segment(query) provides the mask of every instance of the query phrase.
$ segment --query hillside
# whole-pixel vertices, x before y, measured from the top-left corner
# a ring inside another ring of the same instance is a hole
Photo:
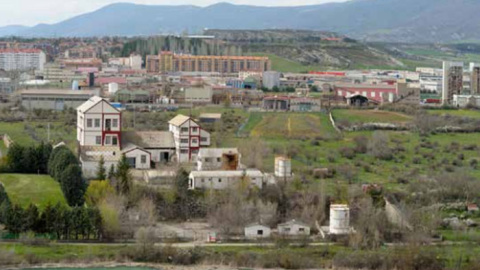
[[[441,42],[471,39],[480,39],[480,34],[477,30],[480,25],[480,19],[477,15],[480,11],[480,2],[469,0],[352,0],[347,2],[293,7],[270,7],[239,5],[220,3],[205,7],[186,5],[174,6],[158,5],[154,6],[123,3],[109,5],[96,11],[88,13],[51,25],[41,24],[30,28],[18,27],[5,30],[0,29],[0,35],[40,36],[44,37],[59,36],[95,36],[112,35],[131,36],[180,33],[186,30],[192,33],[201,33],[205,28],[238,29],[300,29],[333,31],[367,41],[435,42]]]

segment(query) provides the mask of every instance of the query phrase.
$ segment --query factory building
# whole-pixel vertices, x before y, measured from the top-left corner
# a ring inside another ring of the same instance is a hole
[[[24,108],[28,110],[40,109],[61,111],[67,108],[76,108],[88,100],[92,97],[98,94],[98,90],[78,90],[48,89],[34,89],[30,90],[22,90],[20,93],[21,103]]]

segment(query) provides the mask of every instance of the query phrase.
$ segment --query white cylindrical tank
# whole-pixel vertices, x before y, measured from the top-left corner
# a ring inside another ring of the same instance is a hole
[[[350,230],[349,220],[350,218],[350,214],[348,205],[331,205],[330,208],[330,223],[329,227],[330,233],[335,235],[348,234]]]
[[[281,157],[276,157],[275,162],[275,176],[278,177],[289,177],[292,175],[291,168],[291,159],[284,157],[279,156]]]
[[[76,80],[75,79],[72,83],[72,90],[79,90],[79,82]]]
[[[112,94],[116,93],[118,90],[118,84],[116,83],[109,83],[108,86],[108,92]]]

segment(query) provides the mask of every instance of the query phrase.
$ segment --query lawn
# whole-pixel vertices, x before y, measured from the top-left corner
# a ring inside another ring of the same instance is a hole
[[[39,175],[17,174],[0,174],[0,181],[5,187],[7,193],[11,201],[24,207],[27,207],[31,202],[41,209],[42,209],[49,203],[54,204],[58,203],[67,204],[61,190],[59,184],[48,175]]]
[[[250,55],[255,56],[267,56],[271,60],[272,66],[272,70],[274,70],[280,72],[306,73],[310,71],[314,71],[325,70],[325,67],[320,65],[304,65],[298,62],[297,62],[287,59],[280,57],[274,54],[262,53],[253,53]]]
[[[467,117],[476,119],[480,119],[480,111],[476,110],[438,110],[434,109],[436,110],[428,110],[428,113],[440,115],[448,115],[462,117]]]
[[[328,120],[328,116],[326,114],[316,113],[256,113],[251,116],[244,129],[246,131],[250,131],[250,135],[265,138],[282,138],[286,139],[297,138],[295,139],[306,138],[321,137],[328,138],[333,137],[336,135],[335,131]]]
[[[401,124],[409,122],[411,119],[411,117],[397,112],[393,112],[377,110],[359,110],[337,109],[332,112],[334,119],[339,123],[343,122],[347,122],[351,124],[374,123],[386,123]]]

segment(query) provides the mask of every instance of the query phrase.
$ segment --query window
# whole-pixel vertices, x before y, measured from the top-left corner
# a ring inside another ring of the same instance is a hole
[[[180,152],[182,154],[188,154],[188,150],[186,149],[181,149]]]
[[[221,158],[217,158],[217,162],[221,162]]]
[[[197,144],[198,143],[198,139],[194,138],[193,140],[192,138],[192,144]]]
[[[305,230],[305,228],[299,228],[299,232],[304,232]]]
[[[204,161],[207,162],[212,162],[212,158],[205,158]]]
[[[97,145],[101,145],[101,141],[102,137],[100,136],[96,136],[96,143]]]
[[[206,142],[207,140],[207,138],[205,137],[201,137],[201,142]]]
[[[105,139],[105,143],[106,145],[110,145],[111,143],[111,138],[113,137],[109,136],[106,136]]]
[[[100,119],[95,119],[95,126],[96,128],[100,127]]]
[[[222,179],[218,179],[218,182],[221,183],[222,181]]]
[[[181,130],[182,133],[187,132],[188,132],[188,128],[184,127],[182,127]]]
[[[92,119],[87,119],[87,127],[91,128],[92,126]]]
[[[118,145],[118,138],[115,136],[113,136],[112,139],[112,145],[116,145],[114,146]]]
[[[376,95],[376,93],[375,92],[371,92],[371,97],[375,97]]]
[[[194,133],[198,132],[198,127],[193,127],[192,130],[192,132],[196,132]]]
[[[189,142],[188,139],[181,139],[181,143],[188,143]]]
[[[257,235],[263,235],[263,230],[257,230]]]
[[[205,181],[205,179],[202,178],[201,181],[203,184]]]
[[[112,126],[113,128],[117,128],[118,126],[118,119],[112,119]]]
[[[147,159],[147,156],[145,155],[141,155],[141,164],[145,164]]]

